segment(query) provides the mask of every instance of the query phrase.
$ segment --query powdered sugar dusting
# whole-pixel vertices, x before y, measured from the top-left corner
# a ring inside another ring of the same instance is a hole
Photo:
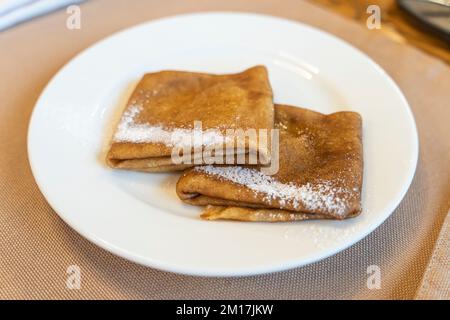
[[[141,105],[132,105],[123,114],[114,137],[115,142],[149,143],[160,143],[170,147],[192,147],[216,144],[221,144],[225,142],[225,137],[220,130],[210,129],[203,131],[202,130],[181,128],[168,129],[161,125],[152,125],[143,123],[136,123],[135,119],[143,109]]]
[[[225,167],[201,166],[194,169],[247,187],[259,194],[263,194],[266,201],[278,200],[281,209],[290,208],[298,209],[302,207],[309,210],[329,213],[339,215],[343,215],[346,210],[346,200],[350,193],[347,190],[340,187],[334,187],[332,183],[328,181],[313,184],[309,183],[299,186],[292,183],[283,183],[257,170],[235,166]]]
[[[310,224],[302,224],[300,228],[299,224],[295,228],[291,227],[287,227],[283,233],[283,238],[290,241],[293,241],[304,244],[307,240],[312,242],[310,243],[319,249],[323,249],[327,248],[331,245],[348,241],[360,228],[351,224],[346,226],[345,228],[338,228],[334,225],[330,225],[323,223],[314,223]]]

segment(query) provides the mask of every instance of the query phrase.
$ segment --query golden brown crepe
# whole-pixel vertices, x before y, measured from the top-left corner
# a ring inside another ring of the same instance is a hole
[[[195,205],[213,205],[206,209],[202,217],[209,220],[224,219],[247,221],[288,221],[310,219],[342,219],[358,215],[361,210],[361,196],[363,165],[361,126],[361,117],[355,112],[342,112],[326,115],[308,110],[284,105],[275,105],[275,127],[280,130],[279,153],[279,171],[270,177],[256,168],[241,166],[200,166],[186,170],[177,183],[177,194],[184,202]]]
[[[180,170],[199,164],[209,163],[196,153],[194,158],[194,148],[200,148],[200,152],[207,147],[218,146],[223,147],[227,129],[242,129],[269,130],[273,128],[274,114],[271,89],[266,68],[262,66],[256,66],[238,74],[220,75],[174,71],[163,71],[144,75],[129,100],[114,136],[106,161],[111,167],[152,172]],[[270,160],[270,136],[268,135],[268,143],[263,147],[247,138],[244,145],[237,148],[224,148],[223,157],[241,154],[250,154],[258,156],[256,162],[246,164],[267,164]],[[175,147],[181,149],[177,154],[188,157],[191,161],[182,163],[175,162],[171,156]],[[186,147],[186,137],[192,137],[195,131],[203,133],[204,139],[199,142],[194,141]]]

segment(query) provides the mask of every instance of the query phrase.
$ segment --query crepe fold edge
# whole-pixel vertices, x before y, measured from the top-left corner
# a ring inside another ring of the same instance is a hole
[[[317,220],[332,219],[331,217],[319,214],[311,214],[299,212],[294,212],[278,209],[248,208],[244,207],[224,206],[216,206],[208,205],[201,214],[201,218],[205,220],[231,220],[249,222],[286,222],[310,220]]]
[[[137,158],[132,158],[128,159],[124,157],[115,158],[114,153],[114,149],[111,148],[106,157],[106,163],[109,167],[117,169],[122,169],[147,172],[156,172],[179,171],[199,165],[206,164],[202,153],[197,157],[194,152],[187,156],[191,159],[186,163],[176,163],[173,161],[171,156],[160,156]],[[222,163],[226,163],[228,158],[235,158],[234,163],[236,163],[236,157],[243,156],[247,165],[258,165],[258,163],[250,163],[249,159],[254,156],[261,163],[270,163],[270,152],[264,148],[258,148],[248,143],[245,148],[233,148],[231,152],[230,149],[225,149],[223,157],[220,156]],[[222,147],[222,144],[217,147]]]

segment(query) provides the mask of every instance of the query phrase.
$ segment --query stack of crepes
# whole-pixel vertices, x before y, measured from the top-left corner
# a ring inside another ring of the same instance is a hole
[[[267,71],[264,66],[257,66],[236,74],[220,75],[174,71],[165,71],[147,74],[142,78],[129,100],[113,138],[106,162],[114,168],[154,172],[185,170],[177,183],[177,194],[182,201],[192,205],[207,206],[200,217],[209,220],[226,219],[230,220],[275,222],[314,219],[343,219],[356,216],[361,212],[361,194],[363,170],[362,135],[362,119],[356,112],[339,112],[327,115],[302,108],[273,103],[273,97]],[[247,130],[256,128],[256,139],[246,139],[240,144],[228,135],[228,130]],[[209,158],[201,155],[206,151],[222,161],[211,162]],[[202,132],[202,139],[195,141],[195,135]],[[266,135],[261,132],[279,132]],[[278,169],[272,173],[269,167]]]

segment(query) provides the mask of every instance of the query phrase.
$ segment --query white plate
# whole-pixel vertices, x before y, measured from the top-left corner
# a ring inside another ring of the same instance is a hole
[[[60,217],[82,235],[103,248],[130,260],[159,269],[188,274],[221,276],[258,274],[304,265],[332,255],[350,246],[371,232],[391,214],[406,193],[414,174],[418,153],[418,139],[414,120],[406,100],[396,85],[383,70],[365,55],[337,38],[305,25],[262,15],[229,13],[207,13],[178,16],[146,23],[111,36],[88,49],[67,64],[50,82],[36,105],[29,128],[28,149],[33,173],[42,192]],[[199,219],[200,209],[180,203],[174,192],[177,174],[150,174],[111,170],[103,164],[105,149],[120,112],[137,79],[145,72],[169,69],[223,73],[237,72],[257,64],[268,66],[276,102],[301,106],[327,113],[343,110],[357,111],[363,116],[364,160],[363,212],[359,217],[345,221],[312,221],[293,223],[274,223],[207,222]]]

